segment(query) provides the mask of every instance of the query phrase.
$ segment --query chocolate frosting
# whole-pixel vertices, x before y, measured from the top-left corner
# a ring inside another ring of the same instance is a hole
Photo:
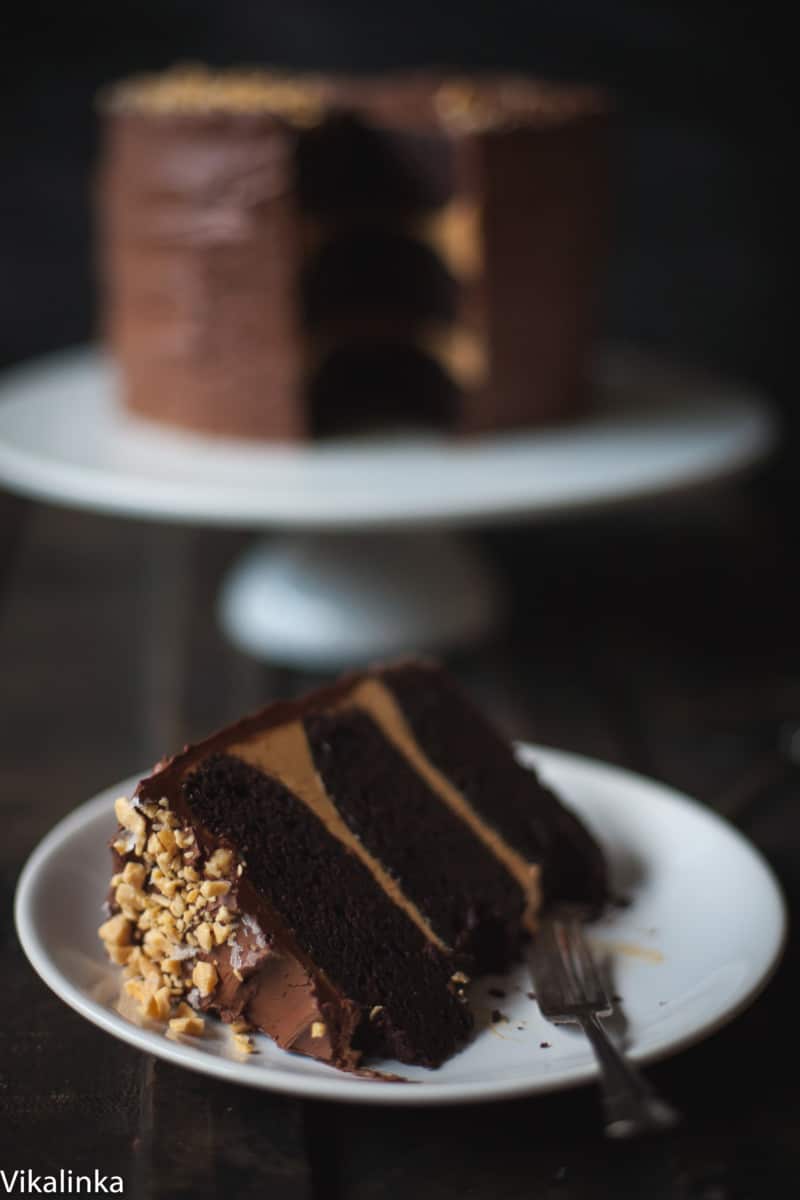
[[[343,1069],[356,1069],[360,1056],[352,1047],[352,1039],[360,1018],[359,1007],[338,994],[319,973],[301,961],[294,940],[274,914],[268,914],[249,888],[235,889],[232,901],[242,917],[234,936],[210,956],[217,967],[220,981],[212,996],[200,1001],[201,1007],[213,1007],[225,1021],[244,1019],[270,1036],[280,1047],[331,1062]],[[315,1037],[314,1028],[325,1031]]]

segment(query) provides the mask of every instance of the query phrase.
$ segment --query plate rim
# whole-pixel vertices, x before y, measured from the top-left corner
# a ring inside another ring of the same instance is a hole
[[[470,500],[464,493],[434,497],[376,508],[364,505],[364,490],[332,505],[330,488],[325,489],[325,501],[296,499],[256,501],[252,489],[233,495],[226,481],[199,484],[193,480],[158,478],[127,469],[119,473],[110,461],[89,465],[35,455],[28,447],[3,438],[2,407],[0,403],[0,482],[10,489],[30,497],[74,507],[146,519],[289,531],[409,529],[430,526],[453,528],[476,527],[497,522],[542,520],[583,511],[600,511],[663,495],[680,494],[743,474],[771,452],[777,437],[777,419],[766,399],[745,381],[725,377],[695,364],[679,362],[657,348],[611,342],[598,350],[598,359],[616,369],[622,364],[650,375],[649,387],[666,375],[671,392],[706,386],[718,406],[721,400],[738,413],[741,426],[733,444],[714,454],[707,450],[700,461],[657,470],[653,478],[597,485],[573,495],[533,496],[518,488],[511,494]],[[93,372],[99,379],[114,363],[92,343],[17,363],[0,375],[0,399],[12,409],[21,402],[14,389],[36,388],[37,375],[44,382],[56,372]],[[149,437],[186,438],[187,454],[194,438],[199,445],[212,445],[207,435],[163,426],[126,413],[116,419],[133,428],[147,428]],[[469,445],[472,450],[506,445],[517,440],[509,433],[488,435]],[[601,422],[590,418],[562,428],[562,433],[583,436],[603,427]],[[253,449],[253,443],[221,438],[214,445]],[[111,415],[122,412],[111,392],[104,404]],[[314,451],[289,447],[289,453],[309,456]],[[446,454],[454,445],[444,442]]]
[[[234,1083],[302,1098],[353,1103],[377,1103],[390,1106],[445,1106],[507,1100],[565,1090],[594,1081],[598,1073],[594,1063],[572,1068],[551,1078],[461,1082],[430,1080],[375,1084],[343,1074],[328,1077],[293,1075],[267,1066],[258,1072],[249,1070],[247,1064],[197,1053],[196,1047],[171,1041],[160,1032],[142,1029],[85,995],[49,956],[32,915],[32,898],[40,872],[59,852],[63,842],[111,807],[110,793],[126,794],[142,776],[140,772],[104,789],[66,814],[42,837],[25,862],[15,887],[14,918],[18,939],[29,964],[48,988],[84,1019],[135,1048],[182,1067]],[[547,770],[548,762],[587,769],[645,787],[664,800],[698,814],[738,843],[759,869],[775,903],[777,920],[773,945],[766,965],[735,1002],[660,1048],[629,1054],[632,1060],[643,1065],[670,1057],[713,1035],[743,1013],[770,983],[780,963],[787,941],[789,921],[786,899],[775,872],[762,852],[733,824],[701,802],[659,781],[603,760],[522,740],[515,743],[522,762]]]

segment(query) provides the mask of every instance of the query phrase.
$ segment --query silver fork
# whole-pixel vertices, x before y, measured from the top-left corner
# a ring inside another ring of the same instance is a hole
[[[625,1058],[610,1038],[599,1018],[611,1016],[612,1006],[587,943],[580,914],[563,910],[543,919],[533,943],[530,962],[538,1005],[544,1017],[554,1023],[573,1023],[579,1025],[590,1041],[600,1069],[607,1135],[616,1138],[625,1138],[672,1127],[678,1122],[678,1115],[651,1087]]]

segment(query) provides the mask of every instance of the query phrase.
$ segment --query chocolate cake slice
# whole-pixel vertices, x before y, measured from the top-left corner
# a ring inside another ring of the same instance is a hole
[[[365,1056],[437,1066],[464,1043],[473,1024],[463,991],[469,975],[503,969],[517,958],[544,902],[561,897],[599,907],[607,894],[604,860],[590,835],[529,770],[519,766],[510,747],[435,664],[414,661],[352,675],[299,701],[272,705],[160,765],[116,810],[121,827],[113,843],[112,914],[99,931],[113,960],[126,966],[126,990],[149,1016],[169,1019],[173,1033],[200,1032],[205,1010],[231,1023],[239,1048],[247,1049],[252,1028],[268,1033],[280,1046],[353,1070]]]

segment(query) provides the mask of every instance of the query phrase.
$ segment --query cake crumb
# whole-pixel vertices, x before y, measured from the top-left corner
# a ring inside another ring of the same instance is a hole
[[[488,989],[488,994],[493,997],[498,998],[506,998],[506,992],[500,988],[493,987]]]
[[[536,1000],[536,996],[534,992],[529,990],[526,994],[527,998],[531,1000],[531,1001],[535,1001]]]
[[[493,1024],[495,1024],[504,1021],[508,1021],[508,1018],[498,1009],[494,1009],[491,1013],[491,1020]]]
[[[551,1044],[549,1042],[543,1041],[541,1042],[540,1043],[540,1048],[544,1049],[549,1048],[551,1048]]]

